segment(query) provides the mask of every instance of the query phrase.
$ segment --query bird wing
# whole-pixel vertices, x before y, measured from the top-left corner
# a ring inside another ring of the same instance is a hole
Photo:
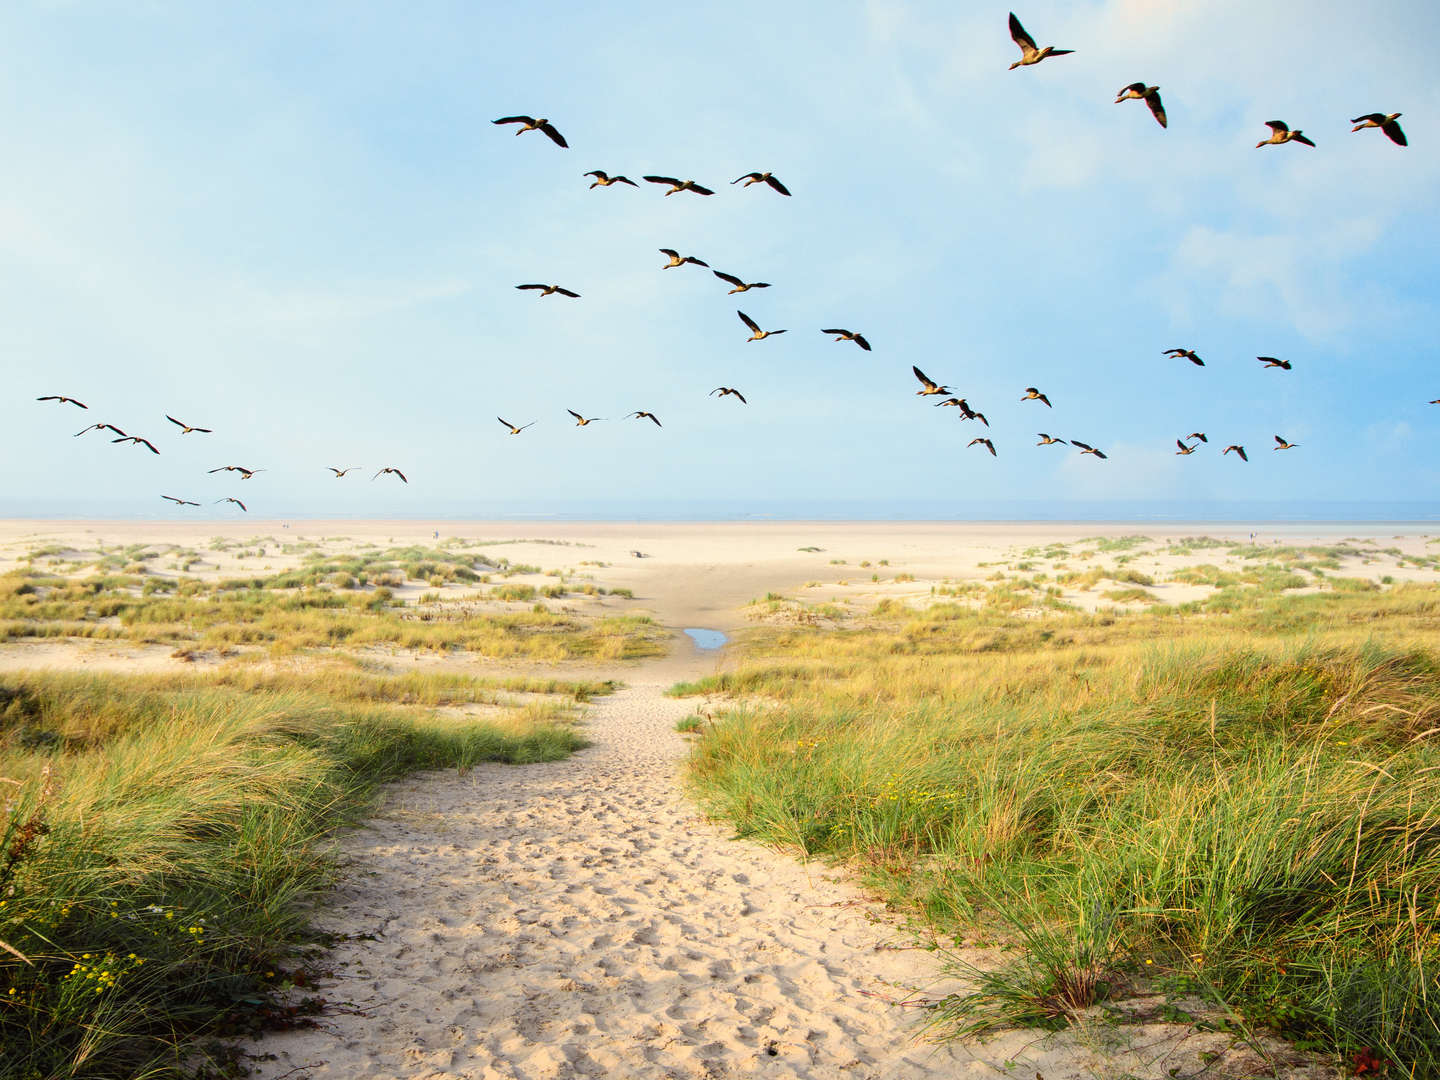
[[[1286,441],[1280,435],[1275,435],[1274,439],[1278,444],[1285,445]]]
[[[184,428],[187,426],[184,423],[176,419],[168,414],[166,414],[166,419],[175,424]]]
[[[181,503],[184,501],[178,498],[162,494],[162,499],[163,499],[177,503]]]
[[[912,370],[916,377],[925,387],[930,388],[938,386],[916,366],[912,364]]]
[[[1106,459],[1107,455],[1103,452],[1098,450],[1093,450],[1094,455],[1101,459]]]
[[[536,123],[534,118],[527,116],[512,116],[498,119],[491,122],[494,124],[523,123],[529,125]]]
[[[740,278],[724,272],[712,270],[712,272],[717,278],[737,286],[741,286],[745,284]]]
[[[748,403],[745,397],[737,390],[730,391],[743,403]]]
[[[665,249],[657,249],[662,253],[674,259],[680,259],[679,252],[674,249]]]
[[[1133,93],[1141,94],[1147,89],[1146,85],[1143,81],[1129,84],[1117,92],[1117,98],[1123,99],[1126,94]]]
[[[822,334],[835,334],[847,337],[852,336],[850,331],[839,328],[821,329]]]
[[[760,328],[757,323],[742,311],[737,310],[737,314],[743,323],[753,331],[751,332],[760,333]]]
[[[516,289],[521,290],[544,290],[549,287],[542,284],[524,284],[515,286]]]
[[[1270,127],[1276,133],[1288,132],[1290,130],[1285,122],[1276,120],[1266,122],[1266,126]]]
[[[1018,19],[1012,11],[1009,15],[1009,28],[1012,39],[1022,50],[1036,50],[1035,40],[1027,33]]]
[[[702,195],[712,195],[714,194],[713,190],[691,182],[689,189],[693,192]]]
[[[642,178],[648,182],[660,184],[665,184],[678,187],[681,184],[679,180],[674,178],[654,175],[647,175]]]
[[[1248,462],[1248,457],[1243,446],[1237,446],[1236,448],[1237,452],[1241,459]]]
[[[618,176],[614,178],[614,182],[623,183],[632,186],[638,186],[634,181],[624,176]]]
[[[731,182],[732,185],[746,179],[757,181],[761,180],[761,174],[758,172],[753,172],[740,176]]]
[[[1087,444],[1078,440],[1071,439],[1071,445],[1087,450],[1093,450],[1094,448]]]
[[[606,180],[610,179],[607,173],[602,170],[592,170],[581,175],[586,176],[593,176],[600,180]]]
[[[391,469],[391,471],[400,478],[403,482],[408,484],[408,480],[401,470],[397,469]]]
[[[654,422],[657,427],[662,427],[661,423],[655,415],[650,413],[646,413],[645,415]]]
[[[582,415],[572,410],[567,408],[567,412],[578,420],[583,419]]]
[[[509,422],[497,416],[497,420],[509,429],[514,431],[515,426]]]
[[[1044,403],[1048,407],[1053,407],[1050,402],[1048,398],[1045,394],[1041,393],[1042,394],[1037,395],[1037,399]]]
[[[1292,141],[1298,142],[1311,147],[1315,147],[1316,144],[1306,136],[1298,132],[1293,135]]]
[[[696,265],[707,268],[709,268],[709,264],[702,260],[692,256],[687,256],[684,261]]]
[[[241,500],[232,498],[230,500],[240,507],[244,512],[249,512],[246,506]]]
[[[1384,123],[1387,118],[1384,114],[1376,113],[1372,113],[1351,119],[1352,123],[1360,123],[1364,121],[1369,121],[1378,125]]]
[[[1145,96],[1145,100],[1153,116],[1162,128],[1168,128],[1168,119],[1158,91]]]
[[[563,148],[568,148],[568,144],[562,135],[550,123],[540,124],[540,130],[550,138],[554,143]]]
[[[1281,362],[1277,358],[1266,356],[1257,356],[1257,360],[1270,365],[1277,365]]]
[[[792,195],[779,180],[772,176],[767,178],[765,182],[773,189],[782,195],[787,196]]]
[[[153,454],[159,454],[158,450],[149,440],[142,437],[133,437],[135,442],[142,444],[148,448]]]
[[[855,334],[853,338],[854,342],[858,345],[865,351],[871,351],[871,346],[862,334]]]
[[[1389,120],[1381,125],[1382,132],[1391,139],[1391,141],[1400,146],[1408,146],[1408,141],[1404,133],[1397,121]]]
[[[1179,447],[1181,451],[1186,451],[1191,450],[1184,442],[1177,438],[1176,443],[1177,447]]]
[[[580,294],[564,288],[557,288],[556,291],[560,294],[572,298],[579,298]]]

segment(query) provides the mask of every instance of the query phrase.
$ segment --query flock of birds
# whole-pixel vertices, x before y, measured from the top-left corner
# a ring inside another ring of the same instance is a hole
[[[916,395],[945,397],[936,407],[956,407],[960,421],[978,420],[988,431],[989,420],[949,386],[938,384],[913,364],[911,369],[921,386]],[[772,287],[768,282],[752,281],[715,269],[700,258],[669,248],[660,248],[667,261],[660,269],[669,270],[691,265],[709,270],[716,278],[731,286],[728,295]],[[1009,70],[1074,53],[1072,49],[1039,47],[1012,11],[1009,16],[1009,34],[1021,53]],[[1120,88],[1114,101],[1142,100],[1160,127],[1168,129],[1168,118],[1158,87],[1139,80]],[[1409,145],[1397,119],[1403,114],[1374,112],[1351,119],[1352,133],[1376,128],[1398,147]],[[570,144],[549,119],[516,114],[493,120],[494,125],[517,125],[516,136],[539,131],[561,149]],[[690,179],[645,174],[644,182],[665,187],[664,196],[686,193],[712,197],[714,190]],[[1291,129],[1285,121],[1267,121],[1270,135],[1256,144],[1257,148],[1294,142],[1313,148],[1316,144],[1299,129]],[[128,433],[112,423],[95,423],[74,434],[78,437],[94,430],[113,432],[112,442],[143,446],[156,456],[161,452],[149,438]],[[770,171],[753,171],[737,177],[730,185],[764,185],[778,195],[790,197],[792,192]],[[1081,440],[1040,433],[1037,446],[1070,445],[1098,459],[1107,459],[1105,452]],[[556,296],[579,300],[581,294],[558,284],[526,283],[514,287],[542,298]],[[787,333],[787,329],[765,329],[743,310],[737,310],[738,318],[750,332],[747,342],[761,341]],[[624,185],[640,188],[631,178],[597,169],[582,174],[593,179],[590,188]],[[837,342],[852,342],[867,353],[873,348],[862,332],[841,328],[821,329]],[[1190,456],[1209,441],[1206,433],[1197,431],[1176,440],[1176,455]],[[1193,348],[1174,347],[1161,354],[1202,367],[1206,364]],[[207,470],[211,473],[238,473],[244,481],[265,470],[230,464]],[[1053,409],[1049,396],[1033,386],[1026,387],[1021,402],[1034,401]],[[747,405],[746,396],[736,387],[718,386],[708,393],[720,399],[730,396]],[[1292,361],[1260,355],[1256,359],[1267,369],[1291,371]],[[167,414],[166,419],[181,429],[180,435],[212,433],[212,429],[191,425]],[[54,393],[36,399],[87,408],[79,399]],[[408,485],[407,475],[395,466],[383,466],[372,477],[372,481],[390,474]],[[647,420],[662,428],[661,420],[650,410],[628,412],[623,419]],[[606,419],[566,409],[579,428]],[[496,416],[511,436],[519,435],[538,421],[517,424]],[[1231,442],[1221,452],[1222,457],[1234,452],[1241,461],[1249,461],[1245,445]],[[988,436],[978,436],[968,443],[997,456],[995,445]],[[202,505],[199,501],[164,494],[161,498],[182,507]],[[1276,433],[1272,450],[1289,450],[1299,446]],[[360,467],[328,467],[337,480]],[[244,501],[229,495],[214,502],[231,503],[248,512]]]

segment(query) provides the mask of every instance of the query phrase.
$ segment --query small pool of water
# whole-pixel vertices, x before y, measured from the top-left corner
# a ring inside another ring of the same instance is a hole
[[[692,639],[697,648],[704,650],[712,650],[717,649],[724,645],[728,639],[727,635],[718,630],[701,628],[685,628],[683,632]]]

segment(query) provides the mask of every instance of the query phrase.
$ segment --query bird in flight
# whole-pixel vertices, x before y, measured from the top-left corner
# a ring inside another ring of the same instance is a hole
[[[1278,145],[1293,141],[1312,147],[1316,145],[1298,129],[1290,130],[1284,121],[1267,121],[1265,125],[1273,129],[1270,137],[1256,144],[1256,149],[1268,145]]]
[[[658,427],[663,426],[656,416],[652,413],[647,411],[635,411],[624,418],[648,418]]]
[[[347,467],[343,469],[332,467],[326,467],[334,474],[336,478],[341,478],[349,472],[357,469],[360,467]]]
[[[217,504],[221,502],[228,502],[239,506],[242,512],[249,512],[246,506],[242,501],[237,498],[231,497],[226,497],[216,501]]]
[[[662,269],[676,268],[688,263],[703,267],[709,268],[709,264],[693,256],[680,256],[675,249],[657,249],[663,254],[668,255],[669,261]]]
[[[757,323],[742,311],[737,310],[737,314],[743,323],[752,331],[752,336],[746,341],[759,341],[767,337],[785,333],[787,330],[761,330]]]
[[[1300,444],[1296,444],[1286,441],[1281,435],[1275,435],[1274,438],[1277,444],[1272,450],[1286,450],[1297,447]]]
[[[1186,439],[1191,439],[1198,440],[1202,443],[1208,443],[1208,439],[1205,433],[1201,432],[1195,432],[1186,436]]]
[[[1205,366],[1203,360],[1196,354],[1194,350],[1180,348],[1164,349],[1164,355],[1187,359],[1193,364],[1197,366]]]
[[[781,195],[790,196],[791,194],[783,184],[769,172],[752,172],[741,176],[730,183],[735,184],[745,180],[745,188],[757,183],[764,182]]]
[[[667,197],[672,194],[682,191],[688,191],[701,195],[714,195],[713,190],[704,187],[691,180],[682,181],[671,177],[655,176],[644,176],[643,179],[652,183],[670,185],[671,190],[664,193]]]
[[[1176,455],[1189,455],[1196,451],[1196,447],[1192,445],[1188,445],[1177,438],[1176,442],[1177,448]]]
[[[1236,452],[1242,461],[1248,462],[1248,457],[1243,445],[1236,444],[1232,444],[1222,449],[1222,456],[1232,451]]]
[[[577,422],[576,426],[585,426],[598,420],[603,420],[606,418],[586,418],[573,410],[567,409],[566,411],[575,418]]]
[[[922,390],[915,392],[919,396],[925,396],[945,394],[951,394],[955,391],[948,387],[936,384],[916,366],[912,365],[912,370],[916,377],[923,385]],[[963,406],[963,402],[957,399],[957,403]]]
[[[181,506],[199,506],[200,503],[179,498],[167,495],[162,495],[161,498],[169,501]]]
[[[1139,99],[1145,101],[1153,116],[1162,128],[1168,127],[1168,121],[1165,110],[1160,98],[1158,86],[1148,86],[1143,82],[1135,82],[1119,90],[1115,103],[1120,103],[1128,99]]]
[[[708,396],[712,396],[717,394],[722,398],[728,395],[733,395],[737,397],[742,404],[747,404],[746,398],[738,390],[724,386],[713,389]]]
[[[1034,445],[1041,446],[1055,444],[1066,444],[1066,440],[1043,433],[1037,433],[1041,441]]]
[[[1036,387],[1027,387],[1025,395],[1020,401],[1033,400],[1038,400],[1044,403],[1048,407],[1052,407],[1050,402],[1047,396],[1039,391]]]
[[[137,445],[143,444],[146,447],[154,454],[159,454],[159,452],[149,440],[139,436],[126,436],[124,437],[112,439],[112,443],[127,442]]]
[[[1287,360],[1280,360],[1273,357],[1260,356],[1256,358],[1263,363],[1266,368],[1277,368],[1285,370],[1291,370],[1292,366],[1291,362]]]
[[[522,284],[514,287],[518,290],[539,290],[542,298],[557,293],[572,298],[578,298],[579,294],[556,285],[534,284]]]
[[[845,341],[852,341],[865,351],[871,351],[871,346],[861,333],[838,328],[822,329],[821,333],[839,335],[834,339],[838,342]]]
[[[372,477],[372,481],[381,475],[388,474],[393,474],[400,478],[402,482],[408,484],[408,480],[401,470],[397,468],[388,466],[382,468]]]
[[[978,437],[973,439],[967,444],[967,448],[974,445],[979,444],[983,445],[989,451],[992,456],[997,456],[992,441],[988,438]]]
[[[126,437],[126,433],[114,425],[107,423],[97,423],[91,425],[79,432],[75,433],[75,438],[86,433],[91,430],[103,430],[107,429],[122,437]]]
[[[530,426],[533,426],[535,422],[533,421],[524,425],[518,426],[512,424],[504,419],[497,416],[498,421],[509,429],[509,434],[513,435],[517,435]]]
[[[1081,448],[1082,454],[1090,454],[1101,459],[1106,459],[1107,455],[1103,452],[1083,442],[1071,439],[1071,445]]]
[[[209,470],[208,473],[215,473],[223,471],[235,471],[241,473],[241,480],[248,480],[257,472],[266,470],[260,469],[250,469],[236,465],[228,465]]]
[[[1034,40],[1025,30],[1013,12],[1009,14],[1009,28],[1012,39],[1022,52],[1021,59],[1010,65],[1010,71],[1020,66],[1033,65],[1048,57],[1071,54],[1074,50],[1056,48],[1052,46],[1037,48]]]
[[[542,118],[538,119],[527,116],[513,116],[501,118],[491,122],[498,125],[515,123],[523,125],[515,132],[517,136],[529,131],[540,130],[551,139],[554,143],[563,148],[568,148],[568,144],[563,137],[550,123],[548,119]]]
[[[1355,118],[1351,122],[1357,126],[1352,128],[1352,133],[1368,128],[1378,128],[1394,143],[1403,147],[1409,145],[1406,136],[1396,121],[1402,114],[1397,112],[1390,114],[1374,113]]]
[[[734,286],[728,293],[732,294],[747,291],[753,288],[768,288],[771,284],[762,282],[752,283],[746,283],[736,276],[726,273],[712,270],[714,276]]]
[[[591,190],[597,186],[607,187],[619,183],[630,185],[638,188],[638,185],[627,177],[620,175],[612,177],[602,170],[595,170],[582,175],[596,177],[595,181],[590,186]]]
[[[36,401],[56,401],[62,404],[68,403],[76,406],[82,409],[88,409],[88,406],[76,399],[67,396],[59,395],[47,395],[38,397]]]
[[[182,435],[193,432],[206,433],[212,433],[212,429],[208,429],[185,424],[185,423],[167,414],[166,419],[182,428]]]

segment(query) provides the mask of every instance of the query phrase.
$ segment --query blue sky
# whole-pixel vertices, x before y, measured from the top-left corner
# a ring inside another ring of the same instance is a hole
[[[256,516],[641,512],[932,505],[957,515],[1019,499],[1050,507],[1118,500],[1143,505],[1435,499],[1437,290],[1440,74],[1423,43],[1440,38],[1440,7],[1396,0],[1364,12],[1335,1],[1037,0],[1016,12],[1037,40],[1077,51],[1015,72],[1004,6],[922,2],[615,5],[89,3],[18,1],[1,11],[0,339],[9,448],[0,458],[0,512],[180,516],[158,497],[246,500]],[[696,178],[716,196],[586,186],[595,170]],[[958,390],[991,420],[988,432],[917,396],[911,363]],[[772,288],[735,296],[699,267],[661,271],[666,246]],[[1160,85],[1171,127],[1162,131],[1139,102],[1112,103],[1118,88],[1137,79]],[[1412,145],[1402,150],[1374,131],[1350,134],[1350,116],[1397,109]],[[489,122],[516,112],[551,118],[572,149]],[[97,420],[152,438],[163,454],[72,433]],[[1279,117],[1319,144],[1253,148]],[[1107,462],[1035,443],[1039,430],[1098,445]],[[774,170],[795,197],[728,183],[749,170]],[[736,307],[787,335],[749,344]],[[873,353],[819,334],[828,325],[864,331]],[[530,281],[566,284],[581,300],[516,292]],[[246,483],[205,470],[230,462],[267,470]],[[1210,446],[1177,458],[1173,440],[1199,429]],[[1172,345],[1198,349],[1204,370],[1160,355]],[[86,400],[89,412],[32,400],[52,392]],[[182,438],[165,413],[216,430]],[[741,388],[750,405],[706,396],[720,384]],[[383,464],[403,468],[412,483],[369,479]],[[1291,359],[1291,372],[1262,371],[1259,353]],[[1055,408],[1018,400],[1029,384],[1046,391]],[[1218,451],[1232,441],[1251,450],[1248,466]],[[495,416],[537,425],[509,438]],[[578,429],[565,409],[610,419]],[[613,419],[640,408],[665,423]],[[988,434],[999,457],[965,443]],[[325,466],[364,466],[337,482]],[[1272,452],[1277,432],[1301,446]]]

